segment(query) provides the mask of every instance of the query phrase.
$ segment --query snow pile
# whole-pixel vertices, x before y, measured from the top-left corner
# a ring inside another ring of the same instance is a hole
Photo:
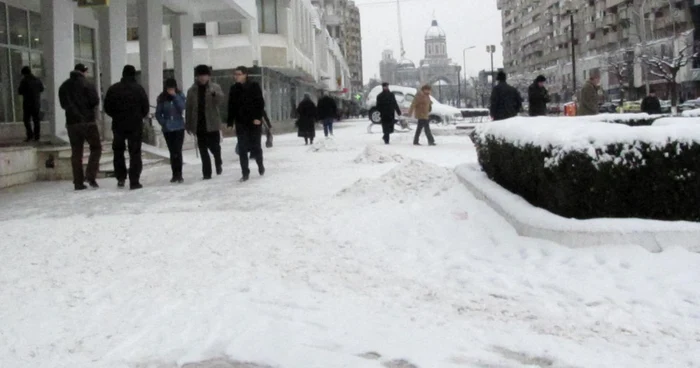
[[[654,121],[653,126],[664,126],[680,124],[700,124],[700,119],[696,118],[684,117],[668,117],[662,118]]]
[[[339,147],[334,139],[319,139],[310,147],[309,152],[335,152],[339,151]]]
[[[354,161],[355,163],[360,164],[373,164],[396,163],[401,163],[407,160],[407,158],[396,153],[392,153],[381,150],[372,145],[366,147],[363,151]]]
[[[700,109],[692,109],[694,110],[689,110],[682,112],[682,116],[685,117],[700,117]]]
[[[419,196],[437,196],[458,185],[458,180],[452,170],[418,160],[408,160],[380,177],[375,179],[365,178],[360,179],[351,186],[339,192],[338,197],[349,197],[366,200],[368,199],[372,202],[388,199],[402,202]]]
[[[653,119],[657,115],[650,115],[646,113],[605,113],[595,115],[575,117],[575,119],[580,120],[592,122],[625,122],[643,120]]]
[[[523,118],[517,117],[503,121],[495,122],[477,127],[474,134],[478,142],[483,142],[489,137],[523,147],[527,145],[534,145],[551,151],[551,158],[545,163],[548,167],[557,166],[562,158],[570,152],[585,152],[597,162],[607,162],[614,161],[622,165],[628,157],[640,158],[642,154],[642,144],[648,144],[653,149],[665,148],[668,143],[673,141],[683,144],[700,144],[700,130],[691,124],[680,124],[660,126],[641,126],[633,127],[622,124],[612,124],[594,121],[592,117],[581,118],[553,117]],[[622,157],[609,155],[605,153],[608,146],[613,144],[623,144]]]

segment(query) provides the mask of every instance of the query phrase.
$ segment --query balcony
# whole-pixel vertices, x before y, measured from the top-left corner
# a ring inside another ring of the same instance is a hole
[[[617,14],[609,13],[605,15],[604,20],[604,25],[611,26],[617,25],[619,21],[619,18]]]

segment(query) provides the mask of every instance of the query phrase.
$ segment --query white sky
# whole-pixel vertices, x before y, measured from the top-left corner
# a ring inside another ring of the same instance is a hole
[[[417,65],[424,56],[424,36],[432,21],[434,12],[440,26],[447,34],[448,55],[456,63],[463,65],[462,49],[471,46],[477,47],[466,52],[466,70],[469,75],[476,75],[479,70],[490,69],[490,57],[486,50],[486,45],[493,44],[498,47],[494,56],[494,68],[502,67],[502,51],[501,47],[502,35],[501,18],[496,6],[496,0],[400,0],[404,41],[407,57]],[[379,65],[382,50],[388,47],[394,50],[395,57],[400,58],[400,46],[396,5],[396,0],[355,0],[361,12],[363,59],[364,78],[366,82],[375,75],[379,78]]]

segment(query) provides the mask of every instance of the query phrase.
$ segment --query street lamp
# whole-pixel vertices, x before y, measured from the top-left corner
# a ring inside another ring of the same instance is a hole
[[[575,36],[575,29],[574,16],[576,9],[573,5],[572,0],[567,0],[564,5],[564,10],[565,14],[569,16],[570,24],[571,37],[570,41],[571,45],[572,76],[573,91],[574,99],[577,92],[576,68],[575,45],[576,41]]]
[[[472,49],[473,49],[477,46],[470,46],[464,49],[463,50],[463,67],[464,71],[465,89],[465,100],[464,98],[465,108],[467,105],[467,100],[466,85],[467,77],[466,58],[466,51]],[[461,102],[461,95],[460,96],[460,104]],[[461,94],[461,90],[460,89],[460,94]]]
[[[493,54],[494,54],[496,50],[496,46],[494,45],[488,45],[490,46],[486,46],[486,49],[487,53],[490,53],[491,59],[491,72],[492,86],[496,85],[495,84],[494,72],[493,59]]]

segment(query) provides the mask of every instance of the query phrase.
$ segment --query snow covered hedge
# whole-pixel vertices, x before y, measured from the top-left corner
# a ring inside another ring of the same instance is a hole
[[[578,119],[594,122],[603,122],[621,124],[632,126],[648,126],[653,124],[658,119],[665,117],[666,115],[651,115],[644,113],[625,113],[621,114],[613,113],[608,113],[602,114],[575,118]]]
[[[691,124],[680,124],[656,126],[631,126],[590,121],[590,118],[514,118],[477,127],[472,135],[481,167],[490,178],[505,188],[521,196],[534,205],[566,217],[583,219],[605,217],[626,217],[672,220],[700,221],[700,131]]]

